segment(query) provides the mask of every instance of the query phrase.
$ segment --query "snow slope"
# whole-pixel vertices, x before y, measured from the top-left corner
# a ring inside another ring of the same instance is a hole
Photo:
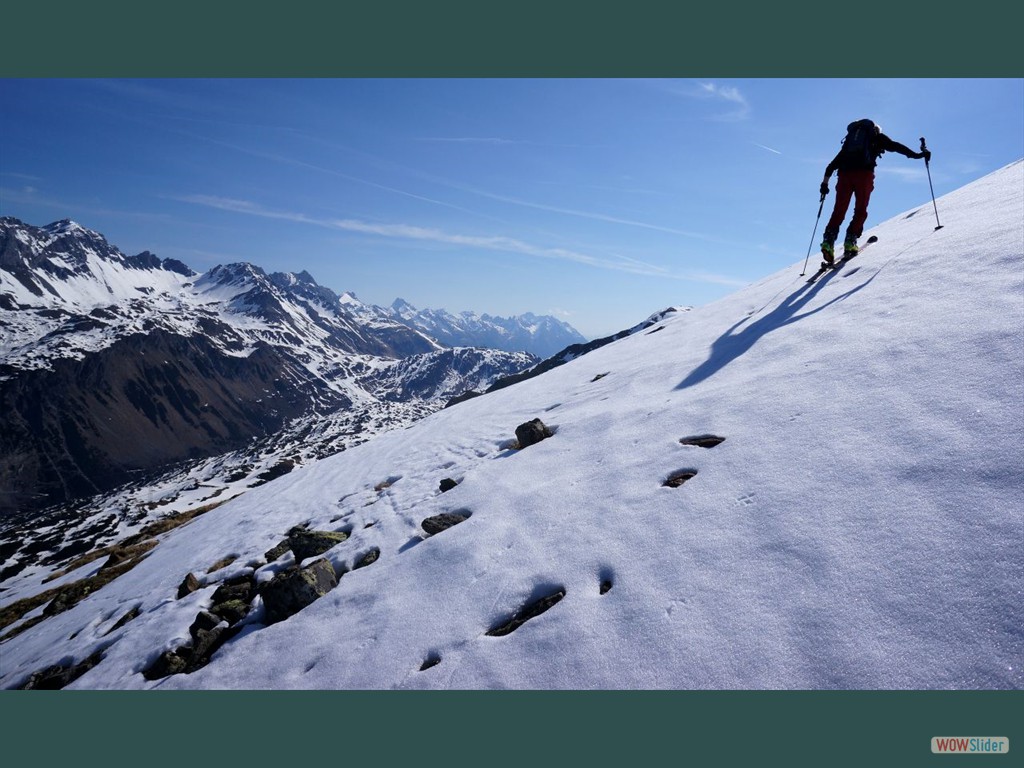
[[[880,238],[849,265],[809,286],[798,274],[803,261],[711,305],[669,316],[646,332],[622,339],[529,381],[468,401],[269,482],[167,534],[140,565],[75,605],[0,644],[0,686],[15,687],[46,665],[78,662],[101,649],[105,658],[68,688],[260,688],[941,689],[1021,688],[1024,662],[1022,566],[1024,511],[1024,163],[1019,161],[937,200],[943,228],[936,231],[931,201],[866,231]],[[200,670],[149,682],[141,673],[161,653],[189,640],[189,626],[222,578],[252,570],[262,582],[287,565],[290,556],[266,566],[262,556],[294,525],[349,531],[351,537],[325,554],[339,571],[379,548],[376,563],[344,574],[335,589],[285,621],[265,626],[259,597],[239,633]],[[504,637],[486,634],[533,599],[562,591],[562,600]],[[537,416],[553,429],[553,437],[520,450],[508,447],[516,426]],[[459,510],[470,518],[431,537],[419,525],[426,517]],[[727,438],[711,449],[681,444],[680,439],[709,433]],[[191,570],[206,586],[178,600],[177,587]],[[677,488],[662,484],[681,469],[697,474]],[[136,605],[140,617],[111,632],[116,619]],[[239,557],[220,572],[206,570],[227,553]],[[460,484],[441,494],[437,483],[448,476]],[[1,594],[4,606],[19,598],[22,588]]]

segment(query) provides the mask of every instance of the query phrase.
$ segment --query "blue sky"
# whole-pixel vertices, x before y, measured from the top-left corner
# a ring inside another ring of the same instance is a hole
[[[501,314],[555,314],[591,338],[620,330],[669,305],[703,305],[806,257],[818,207],[818,184],[851,119],[870,117],[892,138],[917,150],[922,135],[933,152],[931,175],[937,197],[1024,156],[1024,80],[604,79],[468,79],[148,80],[0,80],[0,212],[38,226],[67,217],[101,233],[127,254],[145,250],[182,260],[200,273],[222,262],[249,261],[269,271],[308,271],[323,285],[384,306],[400,295],[417,306]],[[888,153],[880,161],[867,227],[931,200],[924,163]],[[934,218],[921,220],[922,236],[932,230]]]

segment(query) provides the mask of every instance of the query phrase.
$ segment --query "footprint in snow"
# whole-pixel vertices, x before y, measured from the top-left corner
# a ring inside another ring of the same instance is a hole
[[[566,594],[566,589],[561,586],[522,607],[511,616],[495,625],[484,634],[488,636],[497,637],[508,635],[515,631],[528,621],[544,613],[560,601]]]
[[[710,434],[702,434],[681,438],[679,441],[680,445],[693,446],[709,449],[718,445],[725,441],[726,438]]]
[[[678,488],[698,474],[697,469],[683,469],[672,473],[663,483],[663,487]]]

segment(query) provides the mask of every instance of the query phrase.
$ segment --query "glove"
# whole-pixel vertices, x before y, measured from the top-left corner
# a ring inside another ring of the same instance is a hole
[[[828,181],[822,181],[820,188],[820,193],[822,197],[828,196],[829,191]]]
[[[925,149],[921,154],[926,163],[931,161],[930,160],[931,156],[931,152],[929,150]]]

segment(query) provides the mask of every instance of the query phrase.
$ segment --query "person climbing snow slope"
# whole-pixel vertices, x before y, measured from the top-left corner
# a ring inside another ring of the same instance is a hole
[[[861,236],[868,213],[868,203],[874,187],[874,171],[878,158],[886,151],[893,151],[912,159],[930,159],[931,151],[916,152],[882,133],[879,126],[869,119],[862,119],[850,123],[842,147],[826,168],[820,191],[823,200],[829,191],[829,181],[833,173],[838,171],[834,209],[824,231],[821,247],[823,258],[829,264],[834,263],[834,245],[851,200],[855,199],[854,212],[846,231],[844,241],[844,258],[850,258],[858,252],[857,240]]]

